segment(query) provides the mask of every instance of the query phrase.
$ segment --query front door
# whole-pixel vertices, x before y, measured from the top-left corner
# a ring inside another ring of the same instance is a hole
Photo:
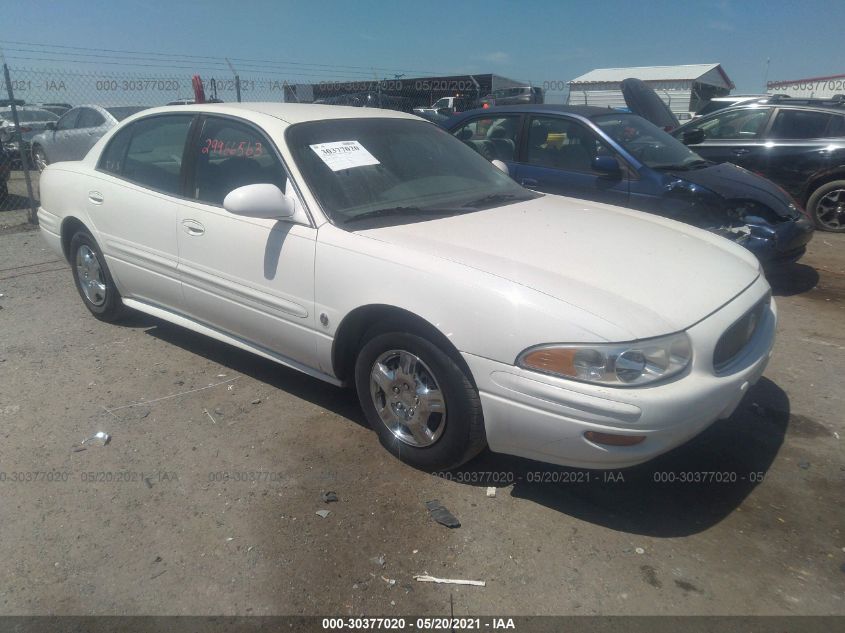
[[[315,365],[314,267],[316,228],[293,222],[235,216],[221,206],[226,195],[237,187],[260,183],[276,184],[301,208],[301,203],[289,181],[277,152],[265,134],[252,125],[232,118],[209,116],[201,124],[201,130],[192,148],[189,200],[180,203],[178,222],[179,267],[187,313],[198,321],[281,356],[308,365]]]

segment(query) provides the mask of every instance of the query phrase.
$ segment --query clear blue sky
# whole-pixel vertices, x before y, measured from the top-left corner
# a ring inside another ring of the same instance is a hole
[[[773,1],[703,0],[692,2],[505,2],[500,0],[435,2],[418,0],[336,2],[247,0],[237,2],[88,0],[84,1],[3,0],[0,40],[12,67],[67,67],[71,58],[93,62],[73,66],[90,70],[125,70],[154,73],[160,70],[123,64],[118,55],[94,57],[91,51],[64,50],[64,55],[48,55],[42,48],[8,43],[12,41],[78,47],[296,62],[315,66],[281,65],[274,76],[294,82],[316,79],[385,77],[401,71],[436,73],[492,72],[537,83],[569,80],[593,68],[720,62],[741,93],[762,90],[766,58],[771,58],[768,79],[794,79],[845,72],[845,1]]]

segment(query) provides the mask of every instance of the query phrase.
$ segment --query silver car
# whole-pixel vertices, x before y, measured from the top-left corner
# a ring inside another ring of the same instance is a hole
[[[52,112],[42,108],[24,105],[17,107],[17,112],[21,134],[25,150],[30,147],[31,139],[52,124],[56,123],[59,117]],[[11,107],[0,108],[0,141],[6,151],[14,162],[20,159],[20,149],[18,141],[14,133],[14,121]]]
[[[145,106],[127,106],[105,107],[94,105],[82,105],[69,110],[43,132],[33,137],[31,141],[33,163],[42,171],[49,163],[72,160],[81,160],[99,139],[121,120],[146,108]]]

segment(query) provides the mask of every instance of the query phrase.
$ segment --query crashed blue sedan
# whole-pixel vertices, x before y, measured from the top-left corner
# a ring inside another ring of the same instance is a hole
[[[460,113],[444,124],[448,131],[491,161],[501,161],[515,181],[533,190],[597,201],[658,214],[712,231],[747,247],[767,267],[796,261],[803,255],[814,231],[812,222],[798,203],[787,193],[767,179],[729,163],[716,164],[707,161],[660,128],[636,114],[596,107],[552,105],[539,105],[494,107]]]

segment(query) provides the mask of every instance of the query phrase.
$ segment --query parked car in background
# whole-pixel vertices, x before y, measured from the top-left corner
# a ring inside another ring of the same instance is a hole
[[[544,92],[541,87],[523,86],[499,89],[484,97],[479,104],[480,107],[498,105],[539,104],[544,103]]]
[[[430,108],[416,107],[412,109],[413,113],[419,116],[430,114],[437,114],[445,116],[449,116],[474,108],[476,104],[475,98],[467,95],[457,95],[439,98]]]
[[[410,99],[406,97],[384,94],[377,92],[360,92],[358,93],[350,93],[338,95],[317,100],[313,103],[324,105],[338,105],[356,107],[366,107],[388,109],[406,112],[410,112],[412,108]]]
[[[488,160],[499,160],[505,163],[512,177],[523,186],[540,191],[612,204],[655,213],[713,231],[748,248],[767,266],[794,261],[802,256],[813,233],[813,224],[785,192],[767,180],[728,163],[714,164],[702,158],[664,131],[638,115],[590,106],[539,105],[498,107],[468,112],[449,121],[448,130]]]
[[[804,207],[819,229],[840,232],[845,231],[845,103],[838,100],[815,100],[773,97],[723,109],[710,115],[698,118],[674,131],[673,135],[706,159],[716,162],[730,162],[770,179],[784,189]]]
[[[24,151],[28,150],[31,145],[32,138],[47,128],[49,123],[54,123],[60,118],[55,114],[47,110],[33,106],[26,105],[16,107]],[[0,108],[0,141],[15,164],[20,160],[21,148],[14,130],[14,121],[11,107]]]
[[[741,104],[756,102],[762,99],[768,99],[771,95],[759,94],[753,94],[749,95],[730,95],[722,97],[713,97],[695,113],[695,118],[713,113],[728,107]]]
[[[145,109],[145,106],[127,106],[103,107],[96,105],[86,105],[72,108],[54,123],[48,126],[46,130],[32,137],[31,142],[33,163],[41,171],[52,162],[75,160],[81,160],[99,139],[119,122],[129,116]]]
[[[527,190],[438,127],[405,113],[299,104],[237,104],[160,107],[133,117],[105,135],[83,161],[52,164],[41,174],[40,228],[50,247],[70,262],[73,280],[85,306],[98,319],[113,320],[128,306],[336,384],[354,384],[367,420],[388,450],[413,466],[435,471],[459,466],[488,445],[495,451],[585,468],[616,468],[643,462],[689,440],[719,418],[729,417],[767,365],[776,327],[776,310],[758,262],[743,248],[706,232],[664,218]]]

